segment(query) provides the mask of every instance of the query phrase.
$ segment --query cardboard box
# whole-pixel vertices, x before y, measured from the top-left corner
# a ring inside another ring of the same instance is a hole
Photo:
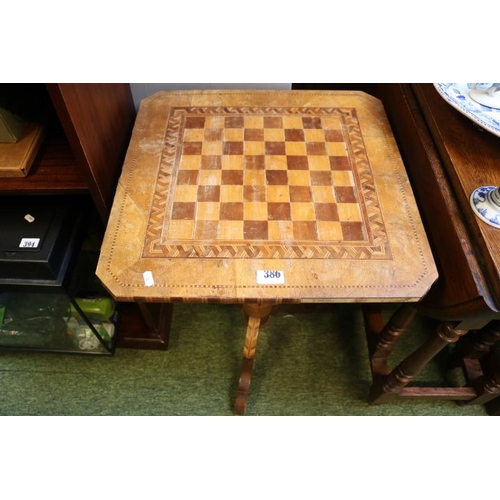
[[[43,141],[43,134],[44,128],[41,123],[33,122],[26,122],[23,128],[23,133],[20,139],[14,143],[4,143],[0,142],[0,177],[23,177],[28,175],[30,169]]]
[[[12,112],[7,109],[0,107],[0,143],[14,143],[18,141],[22,136],[23,132],[24,122],[23,118]]]

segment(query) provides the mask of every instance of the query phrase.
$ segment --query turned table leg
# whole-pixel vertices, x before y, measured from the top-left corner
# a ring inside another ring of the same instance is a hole
[[[500,341],[500,321],[494,319],[485,327],[477,331],[470,338],[466,337],[461,340],[461,348],[459,353],[467,370],[467,374],[471,380],[471,384],[476,390],[477,396],[464,404],[484,404],[500,396],[500,369],[488,356],[496,343]]]
[[[390,371],[388,364],[388,359],[397,341],[409,327],[413,321],[416,314],[415,308],[409,304],[404,304],[397,309],[384,326],[382,316],[379,306],[368,304],[363,307],[364,317],[368,343],[370,360],[372,375],[375,378],[381,375],[387,375]]]
[[[253,363],[255,356],[258,337],[260,326],[264,324],[271,312],[273,305],[265,304],[244,304],[243,311],[248,318],[246,335],[243,352],[243,359],[242,363],[241,374],[238,385],[235,407],[235,413],[241,415],[245,414],[253,368]]]
[[[465,337],[461,343],[462,345],[459,351],[461,356],[469,358],[478,359],[489,353],[495,344],[500,341],[500,321],[495,320],[490,322],[487,326],[477,331],[476,335]]]
[[[456,342],[463,335],[467,333],[467,330],[459,330],[446,323],[440,323],[437,328],[436,335],[432,337],[419,348],[411,354],[386,376],[379,377],[372,386],[370,393],[369,402],[372,404],[377,404],[385,402],[398,393],[399,389],[403,388],[415,378],[432,358],[438,354],[446,345]]]

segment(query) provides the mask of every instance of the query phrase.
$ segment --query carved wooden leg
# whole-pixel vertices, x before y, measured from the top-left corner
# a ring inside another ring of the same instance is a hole
[[[500,341],[500,321],[495,321],[490,322],[486,327],[478,331],[476,335],[472,335],[463,339],[465,342],[461,342],[463,345],[461,351],[462,356],[475,359],[479,359],[489,352],[496,342]]]
[[[398,365],[389,375],[378,378],[371,388],[369,400],[370,404],[379,404],[389,400],[398,393],[399,389],[403,388],[417,376],[431,359],[436,355],[447,345],[455,342],[463,335],[467,333],[467,330],[459,330],[446,323],[440,323],[436,330],[436,335],[427,341]]]
[[[253,367],[253,361],[255,356],[259,330],[261,323],[265,323],[272,310],[273,305],[249,304],[244,304],[243,311],[248,317],[248,321],[244,347],[241,374],[238,385],[235,407],[235,412],[240,415],[245,415],[246,408]]]
[[[415,308],[409,304],[404,304],[396,310],[387,323],[383,326],[379,307],[377,308],[364,306],[365,321],[372,373],[375,378],[380,375],[386,375],[390,372],[387,362],[397,340],[407,329],[414,319],[416,312]],[[381,317],[376,317],[378,313]]]
[[[496,369],[490,377],[485,376],[478,378],[475,384],[475,387],[477,395],[475,398],[467,402],[466,404],[484,404],[491,401],[496,398],[500,396],[500,370]]]
[[[497,364],[492,355],[488,356],[496,342],[500,341],[500,321],[495,320],[490,322],[487,326],[478,331],[469,338],[465,337],[461,342],[460,356],[463,356],[463,361],[470,384],[476,389],[476,397],[464,404],[484,404],[500,396],[500,368]]]

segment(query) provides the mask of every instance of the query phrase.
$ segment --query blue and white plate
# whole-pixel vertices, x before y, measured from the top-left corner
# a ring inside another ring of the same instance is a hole
[[[472,99],[469,94],[472,86],[472,83],[433,83],[434,86],[441,96],[453,107],[484,129],[500,137],[500,110],[482,105]],[[487,83],[483,84],[477,84],[477,88],[483,87],[487,88],[492,84]]]
[[[476,215],[482,220],[488,224],[496,228],[500,228],[500,212],[498,209],[498,205],[494,200],[500,196],[497,186],[483,186],[478,188],[471,194],[470,201],[471,206]]]

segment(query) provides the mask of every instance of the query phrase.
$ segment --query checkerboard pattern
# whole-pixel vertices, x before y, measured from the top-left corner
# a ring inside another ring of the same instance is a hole
[[[342,129],[342,119],[338,116],[306,116],[299,114],[280,116],[267,116],[261,113],[186,115],[179,135],[177,149],[177,164],[173,172],[170,190],[169,220],[163,229],[163,240],[219,242],[299,242],[366,241],[367,233],[364,225],[353,171]]]
[[[170,107],[155,191],[152,199],[143,251],[143,257],[162,258],[251,258],[386,259],[391,257],[371,170],[355,110],[351,108],[328,108],[198,107]]]

